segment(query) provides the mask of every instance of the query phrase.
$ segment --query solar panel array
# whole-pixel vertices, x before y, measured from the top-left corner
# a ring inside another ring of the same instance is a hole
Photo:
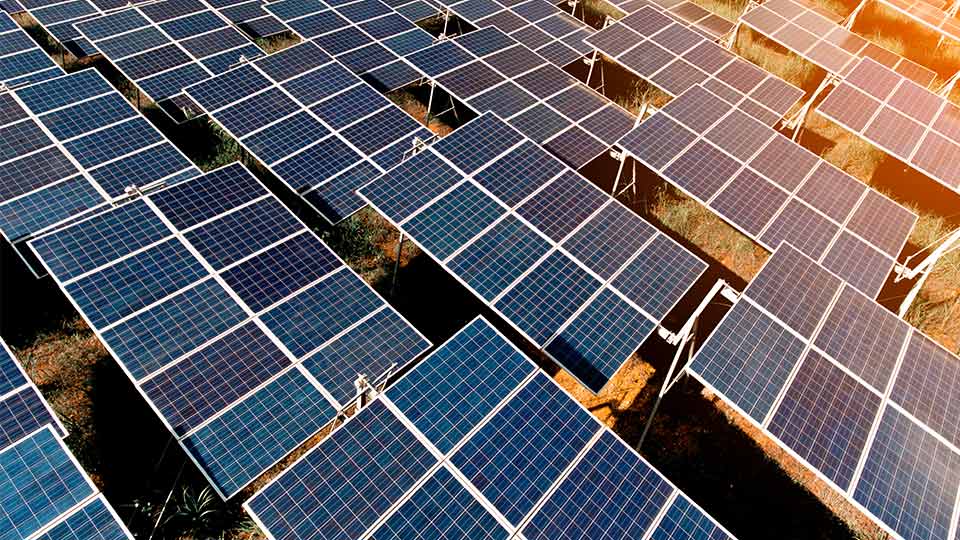
[[[960,380],[960,359],[786,243],[779,248],[696,354],[688,370],[854,503],[900,539],[950,539],[955,526],[957,497],[960,490],[960,426],[956,412]]]
[[[50,35],[65,48],[79,57],[95,54],[97,49],[77,31],[73,24],[101,15],[104,11],[126,4],[110,0],[22,0],[22,8],[26,9],[32,18]]]
[[[866,140],[953,190],[960,191],[960,107],[869,58],[863,58],[817,108],[817,112],[861,136]]]
[[[573,167],[579,168],[608,151],[615,141],[632,128],[636,119],[630,113],[564,71],[550,64],[540,56],[495,28],[484,28],[407,55],[405,59],[425,77],[478,113],[490,111],[506,119],[516,128]]]
[[[401,56],[432,45],[435,41],[430,34],[412,22],[417,16],[426,12],[435,13],[435,8],[419,0],[420,7],[415,8],[410,16],[399,10],[405,6],[396,9],[378,0],[360,0],[331,7],[320,0],[282,0],[267,5],[267,10],[274,14],[304,39],[311,39],[326,52],[348,67],[354,72],[385,91],[390,91],[416,81],[420,76],[415,70],[400,60]]]
[[[599,392],[707,268],[706,264],[494,115],[487,112],[359,190],[359,194],[463,284],[593,392]]]
[[[625,136],[619,143],[628,154],[706,206],[771,252],[784,241],[791,243],[870,297],[877,297],[917,219],[915,214],[857,180],[771,128],[755,120],[700,86],[696,86],[670,103]]]
[[[119,540],[132,538],[109,505],[80,467],[61,441],[67,432],[1,338],[0,341],[0,494],[0,536],[6,540],[61,540],[82,539]]]
[[[647,6],[607,27],[586,39],[587,43],[631,72],[657,86],[672,96],[677,96],[697,85],[701,85],[756,119],[768,125],[775,125],[805,94],[802,90],[744,60],[655,8]]]
[[[7,13],[0,11],[0,85],[11,87],[44,80],[62,75],[63,71],[33,40]]]
[[[224,72],[244,58],[250,59],[262,55],[262,51],[227,21],[199,0],[166,0],[160,2],[134,7],[76,24],[76,28],[131,81],[145,94],[158,103],[171,100],[175,106],[195,112],[195,106],[182,99],[182,90],[187,86]]]
[[[272,540],[367,538],[444,539],[482,538],[573,539],[609,540],[627,538],[653,538],[660,540],[728,539],[732,536],[547,376],[481,318],[475,319],[404,377],[245,503],[245,507]]]
[[[0,233],[10,242],[16,244],[45,229],[98,207],[121,195],[131,186],[144,187],[161,183],[171,184],[199,174],[199,170],[94,69],[90,68],[0,94]]]
[[[291,30],[265,9],[266,4],[260,0],[205,0],[220,14],[253,38],[265,38],[277,35]]]
[[[831,73],[845,76],[861,57],[869,57],[893,69],[922,86],[927,86],[935,80],[936,73],[863,38],[832,21],[816,10],[792,0],[771,0],[747,12],[740,18],[741,22]]]
[[[960,23],[955,16],[944,10],[946,2],[936,2],[929,0],[879,0],[881,4],[889,7],[909,17],[913,20],[943,35],[956,40],[960,40]]]
[[[429,347],[429,342],[418,333],[242,166],[233,164],[147,196],[30,242],[31,246],[68,297],[220,495],[229,498],[325,426],[355,396],[354,382],[359,372],[376,379],[394,365],[401,367]]]
[[[451,11],[467,22],[479,28],[495,27],[526,46],[558,67],[564,67],[580,59],[592,51],[584,44],[583,40],[594,33],[594,29],[583,22],[564,12],[547,0],[528,0],[517,2],[510,0],[439,0]]]
[[[428,139],[432,134],[406,113],[321,50],[315,43],[308,41],[237,68],[187,89],[188,95],[215,119],[252,154],[258,157],[273,173],[307,201],[333,224],[343,219],[365,206],[355,193],[356,189],[400,161],[404,153],[412,149],[414,138]]]
[[[625,14],[631,14],[645,7],[651,7],[659,10],[676,21],[686,24],[693,30],[713,40],[719,39],[727,35],[734,29],[735,25],[726,19],[705,9],[689,0],[607,0]]]

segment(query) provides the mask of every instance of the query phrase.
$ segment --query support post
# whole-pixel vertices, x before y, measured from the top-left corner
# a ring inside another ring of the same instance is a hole
[[[844,22],[842,26],[847,30],[851,30],[855,22],[856,18],[862,11],[868,2],[870,0],[861,0],[857,6],[848,16]]]
[[[895,268],[896,276],[894,282],[899,282],[905,279],[911,280],[919,277],[910,290],[899,307],[898,315],[902,318],[914,301],[923,285],[937,263],[943,256],[960,247],[960,227],[959,227],[941,239],[942,241],[933,251],[912,269],[905,266],[914,258],[928,250],[932,245],[923,248],[907,258],[903,264],[898,264]]]
[[[625,150],[621,149],[619,153],[620,164],[619,165],[617,174],[612,187],[611,194],[613,197],[617,197],[617,190],[618,190],[627,157]]]
[[[588,75],[586,83],[589,87],[591,81],[593,72],[597,62],[599,52],[595,49],[593,53],[592,57],[589,61],[590,66],[588,71]]]
[[[796,113],[793,118],[784,121],[783,126],[793,130],[791,138],[794,142],[798,142],[800,133],[811,108],[818,97],[824,91],[831,85],[839,82],[839,78],[831,74],[827,74],[804,105]]]
[[[960,71],[958,71],[945,82],[937,92],[938,95],[944,98],[948,98],[953,89],[960,78]]]
[[[402,250],[404,239],[404,234],[402,230],[399,235],[398,243],[391,285],[390,292],[390,297],[393,297],[396,285],[402,252]]]

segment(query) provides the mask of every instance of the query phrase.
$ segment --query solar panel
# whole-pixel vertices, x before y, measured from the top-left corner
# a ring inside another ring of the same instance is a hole
[[[833,74],[846,75],[859,59],[869,57],[904,75],[924,87],[930,85],[937,76],[934,72],[889,51],[855,34],[824,15],[821,10],[789,0],[772,0],[741,15],[740,22]]]
[[[948,538],[960,485],[957,464],[959,457],[955,402],[958,385],[956,357],[793,247],[786,243],[778,249],[698,352],[686,369],[745,415],[892,534],[900,538]]]
[[[198,1],[165,0],[160,2],[113,12],[75,24],[76,28],[146,95],[156,102],[169,105],[163,110],[186,108],[189,115],[199,113],[194,104],[186,103],[181,93],[185,87],[224,72],[243,58],[250,59],[262,56],[262,51],[234,27],[228,19],[220,16],[208,6]]]
[[[701,84],[706,88],[715,87],[713,93],[764,123],[771,125],[779,121],[803,96],[802,90],[732,54],[690,28],[685,22],[674,22],[656,7],[645,6],[584,40],[596,50],[609,57],[629,71],[661,88],[673,96],[678,96]]]
[[[707,268],[704,263],[529,140],[489,112],[469,122],[450,135],[358,190],[360,195],[497,312],[593,391],[598,393]]]
[[[398,148],[404,151],[412,146],[415,138],[426,140],[430,135],[425,128],[312,42],[305,42],[249,63],[187,88],[185,92],[277,176],[299,194],[331,223],[338,223],[364,206],[353,191],[375,175],[392,166],[390,155]]]
[[[960,191],[960,178],[956,173],[955,157],[960,154],[960,136],[953,130],[954,120],[960,111],[956,105],[870,58],[864,58],[853,66],[846,78],[818,105],[816,111],[954,191]]]
[[[865,185],[701,87],[694,87],[635,128],[618,142],[626,153],[717,213],[725,220],[772,252],[785,240],[823,264],[873,298],[879,293],[917,218],[915,214]]]
[[[266,38],[289,31],[288,27],[265,9],[265,3],[258,0],[216,0],[209,2],[215,10],[253,38]]]
[[[923,0],[901,0],[896,2],[889,0],[880,0],[883,5],[909,17],[912,21],[916,22],[954,40],[960,39],[960,26],[949,12],[941,8],[946,7],[943,3],[938,4],[934,2]]]
[[[44,80],[62,75],[63,71],[33,40],[6,12],[0,10],[0,83],[9,86],[21,85]]]
[[[245,507],[268,535],[279,540],[314,538],[505,538],[521,532],[525,538],[640,538],[656,529],[684,527],[690,522],[707,531],[723,529],[690,502],[659,473],[546,376],[483,319],[476,318],[399,381],[246,502]],[[681,513],[664,510],[682,500]],[[435,384],[439,375],[446,384]]]
[[[122,540],[132,538],[104,497],[100,495],[65,517],[41,535],[37,536],[37,540]]]
[[[318,431],[356,396],[350,390],[359,372],[374,378],[417,357],[430,344],[241,166],[231,164],[32,241],[34,251],[223,498],[236,493]],[[372,349],[384,352],[382,357],[366,356]]]
[[[8,95],[11,109],[18,111],[0,130],[4,140],[0,145],[0,169],[4,180],[0,186],[0,233],[12,244],[19,245],[38,233],[63,221],[88,212],[123,194],[128,187],[136,186],[142,188],[163,183],[169,184],[198,173],[198,169],[92,68],[18,88]],[[128,165],[133,162],[149,165],[135,169]]]

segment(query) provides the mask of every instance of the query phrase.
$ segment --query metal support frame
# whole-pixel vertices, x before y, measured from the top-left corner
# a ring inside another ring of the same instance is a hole
[[[944,256],[960,248],[960,227],[959,227],[931,244],[922,248],[905,259],[904,263],[896,265],[894,269],[895,275],[894,283],[906,280],[916,280],[899,307],[898,315],[902,318],[916,298],[920,290],[931,273],[937,262]],[[933,245],[938,245],[925,258],[912,268],[907,267],[911,260],[928,251]]]
[[[861,0],[857,6],[847,17],[843,22],[842,27],[848,30],[851,30],[854,24],[857,17],[863,10],[869,2],[871,0]]]
[[[783,121],[781,127],[792,131],[791,139],[796,143],[808,115],[818,97],[829,87],[841,83],[840,77],[830,73],[827,74],[815,90],[810,97],[792,117]]]
[[[960,71],[958,71],[945,82],[936,92],[939,96],[944,98],[948,98],[950,94],[960,79]]]
[[[660,388],[653,407],[635,449],[640,450],[647,436],[663,397],[673,386],[680,379],[680,375],[674,376],[678,369],[679,362],[683,352],[687,350],[687,359],[679,370],[681,373],[692,360],[695,348],[695,338],[700,316],[718,293],[735,304],[739,299],[739,294],[722,279],[718,279],[710,290],[681,329],[676,333],[672,333],[661,327],[658,331],[660,336],[672,345],[677,345],[677,349],[663,383]]]

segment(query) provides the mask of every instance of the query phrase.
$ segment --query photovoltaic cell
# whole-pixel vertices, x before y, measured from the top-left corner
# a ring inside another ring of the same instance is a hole
[[[108,507],[102,496],[93,500],[72,513],[62,521],[37,538],[37,540],[122,540],[131,538]]]
[[[472,182],[465,182],[454,188],[447,196],[426,208],[406,222],[405,226],[416,239],[439,260],[445,260],[461,246],[474,238],[507,211]]]
[[[613,278],[612,285],[629,299],[649,314],[658,319],[664,318],[685,293],[707,269],[707,264],[663,234],[659,234]]]

